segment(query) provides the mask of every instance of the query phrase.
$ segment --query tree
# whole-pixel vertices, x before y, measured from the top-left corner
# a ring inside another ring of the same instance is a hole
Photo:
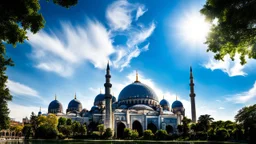
[[[223,60],[224,56],[228,54],[233,61],[236,53],[240,54],[241,65],[246,63],[245,55],[251,58],[256,59],[256,36],[255,38],[256,32],[256,14],[255,16],[256,11],[255,7],[256,7],[256,0],[207,0],[206,3],[200,11],[204,15],[206,16],[206,20],[212,23],[214,20],[218,20],[217,24],[213,24],[206,40],[208,47],[207,51],[211,51],[215,53],[214,59],[219,60]]]
[[[9,58],[7,58],[5,48],[2,42],[1,35],[0,33],[0,118],[0,130],[2,129],[6,129],[9,127],[9,123],[10,119],[8,116],[9,115],[8,102],[12,100],[12,96],[10,95],[9,90],[6,85],[7,80],[8,78],[5,73],[6,69],[7,71],[7,66],[13,66],[13,63],[11,59]],[[1,23],[3,22],[0,22],[0,30],[1,28]],[[1,8],[0,6],[0,10],[1,12]]]
[[[217,129],[216,132],[216,136],[217,140],[219,140],[223,141],[228,139],[229,138],[229,134],[227,130],[224,128],[219,128],[221,129]]]
[[[190,124],[192,120],[186,117],[184,117],[182,121],[182,129],[183,135],[186,135],[184,136],[188,135],[189,129],[189,124]]]
[[[11,44],[15,47],[17,43],[23,43],[27,38],[28,40],[27,34],[27,30],[33,33],[37,32],[44,27],[45,20],[40,12],[40,7],[39,0],[16,0],[14,1],[0,1],[0,118],[1,116],[0,123],[0,129],[4,129],[8,128],[10,118],[7,116],[9,115],[8,102],[12,100],[12,96],[10,94],[9,90],[6,85],[7,80],[8,78],[5,72],[7,70],[7,66],[12,66],[14,65],[12,60],[6,56],[5,44]],[[76,4],[78,0],[52,0],[56,4],[68,8]],[[48,0],[46,1],[52,1]]]
[[[33,113],[35,112],[32,112],[30,118],[31,129],[33,134],[35,134],[36,130],[38,127],[38,117]]]
[[[87,131],[87,129],[85,125],[80,124],[79,131],[80,135],[84,135]]]
[[[30,124],[26,124],[26,126],[25,124],[22,130],[22,134],[24,135],[25,139],[29,139],[29,138],[31,134],[31,125]]]
[[[71,125],[72,123],[72,121],[69,117],[66,122],[66,125]]]
[[[73,134],[73,136],[78,134],[76,133],[79,133],[79,129],[81,124],[77,121],[73,121],[71,126]]]
[[[256,140],[255,136],[254,135],[256,132],[256,104],[255,104],[251,106],[246,107],[248,106],[241,108],[243,109],[240,109],[235,117],[236,122],[238,122],[243,125],[244,131],[245,129],[245,134],[250,140],[251,141]]]
[[[104,124],[101,124],[97,126],[99,133],[100,131],[100,135],[101,137],[104,131]]]
[[[65,125],[66,125],[66,123],[67,119],[63,117],[60,117],[58,120],[58,126]]]
[[[199,118],[198,122],[201,127],[202,127],[204,131],[208,131],[210,126],[210,123],[213,122],[214,118],[213,119],[210,115],[206,114],[205,115],[201,115]]]

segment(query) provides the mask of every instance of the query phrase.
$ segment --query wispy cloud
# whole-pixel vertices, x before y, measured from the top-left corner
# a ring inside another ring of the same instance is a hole
[[[226,98],[227,101],[230,101],[236,103],[252,103],[256,101],[256,80],[252,88],[245,92],[239,93],[240,94],[235,94],[234,96]]]
[[[9,89],[12,95],[19,96],[25,96],[36,97],[40,97],[37,91],[34,89],[28,86],[21,83],[10,80],[7,81],[7,86]]]
[[[42,31],[34,35],[29,33],[29,39],[28,43],[33,47],[33,57],[37,62],[36,67],[44,70],[54,72],[62,76],[68,76],[72,75],[74,71],[73,67],[75,67],[85,61],[92,63],[95,67],[100,68],[104,68],[108,60],[110,55],[114,52],[111,39],[109,37],[109,33],[103,25],[97,21],[93,21],[88,18],[86,26],[79,26],[75,27],[68,23],[62,23],[62,34],[57,36],[53,33],[49,34],[44,31]]]
[[[136,3],[136,4],[129,3],[128,1],[124,0],[120,1],[117,1],[108,6],[106,13],[106,16],[108,20],[108,23],[112,30],[119,30],[123,31],[129,29],[133,20],[138,20],[138,18],[142,16],[147,10],[144,5]],[[136,15],[135,15],[131,13],[136,12]]]
[[[136,20],[140,19],[138,18],[141,17],[146,11],[147,13],[147,9],[143,6],[139,6],[137,10],[136,16]]]
[[[149,43],[143,44],[152,34],[156,26],[154,22],[153,22],[147,27],[142,24],[138,27],[135,19],[143,15],[147,11],[144,5],[136,3],[136,4],[129,3],[128,1],[116,1],[107,8],[106,16],[111,29],[107,29],[103,24],[96,20],[87,19],[85,24],[74,25],[68,22],[62,23],[60,30],[49,33],[42,31],[36,34],[28,33],[29,39],[28,43],[33,48],[33,52],[29,55],[35,60],[35,67],[42,70],[55,73],[61,76],[66,77],[72,76],[76,68],[86,62],[93,64],[97,68],[101,69],[105,68],[106,63],[109,59],[116,68],[122,70],[127,67],[132,59],[139,56],[141,52],[148,51]],[[115,44],[115,38],[120,35],[125,36],[128,40],[123,43]],[[132,13],[138,11],[138,13]]]
[[[226,109],[223,107],[219,107],[220,110]]]
[[[245,66],[240,64],[239,54],[236,54],[234,58],[234,61],[231,60],[229,56],[230,55],[226,55],[223,60],[224,61],[220,61],[214,60],[211,58],[207,63],[203,64],[204,67],[208,69],[211,69],[213,72],[213,70],[217,70],[217,69],[221,70],[226,73],[231,77],[236,76],[244,76],[248,74],[244,72],[244,70]]]

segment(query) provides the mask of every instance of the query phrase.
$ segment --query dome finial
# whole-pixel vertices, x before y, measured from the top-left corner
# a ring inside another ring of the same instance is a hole
[[[138,71],[136,69],[136,81],[134,82],[139,82],[139,81],[138,78],[139,80],[138,75]]]
[[[41,107],[40,105],[40,110],[39,110],[41,113]]]
[[[163,94],[163,98],[164,100],[164,96]]]
[[[76,99],[76,91],[75,94],[74,99]]]
[[[176,101],[177,99],[177,93],[176,95]]]
[[[100,87],[100,94],[102,94],[102,89]]]
[[[55,100],[57,100],[57,97],[55,93]]]

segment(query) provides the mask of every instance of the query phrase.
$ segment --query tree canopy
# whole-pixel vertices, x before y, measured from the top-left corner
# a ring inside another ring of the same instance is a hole
[[[246,64],[246,57],[256,59],[256,14],[255,16],[256,10],[256,0],[207,0],[206,3],[200,11],[204,15],[206,16],[206,20],[213,23],[213,21],[217,20],[217,24],[213,24],[209,33],[206,40],[208,47],[207,51],[211,51],[215,53],[215,59],[219,60],[223,60],[225,55],[229,55],[232,60],[234,60],[234,56],[238,53],[240,56],[241,64]]]
[[[12,66],[14,65],[12,60],[6,56],[5,44],[11,44],[15,47],[17,43],[22,43],[28,38],[26,34],[29,31],[33,33],[37,32],[44,27],[45,21],[42,14],[40,12],[40,5],[39,0],[18,0],[12,1],[6,0],[8,1],[0,1],[0,118],[1,116],[0,123],[0,129],[4,129],[8,128],[9,124],[9,119],[8,114],[9,116],[8,101],[12,101],[12,95],[11,97],[8,87],[7,89],[6,83],[8,78],[5,72],[7,70],[7,66]],[[49,2],[51,1],[56,4],[64,7],[68,8],[77,4],[78,0],[45,0]]]

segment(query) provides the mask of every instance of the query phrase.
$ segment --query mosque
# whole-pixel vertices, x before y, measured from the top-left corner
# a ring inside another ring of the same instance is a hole
[[[100,124],[104,124],[105,128],[111,128],[115,132],[115,137],[119,138],[123,137],[124,128],[136,129],[141,137],[144,130],[151,129],[153,133],[159,129],[163,129],[170,133],[177,133],[177,125],[182,124],[182,120],[185,115],[185,110],[181,101],[177,100],[173,102],[171,106],[169,102],[164,98],[159,102],[158,96],[156,94],[153,89],[139,81],[137,72],[136,75],[136,80],[122,89],[117,99],[111,95],[111,89],[112,85],[110,81],[111,77],[109,64],[107,64],[106,74],[105,76],[106,80],[104,85],[105,89],[105,94],[100,93],[95,97],[94,102],[94,106],[90,110],[84,109],[83,110],[82,103],[76,98],[76,94],[74,99],[70,101],[66,110],[66,113],[63,112],[63,108],[61,103],[57,100],[56,95],[54,100],[49,104],[48,110],[48,114],[55,114],[59,117],[63,117],[70,118],[75,121],[80,121],[78,122],[89,124],[93,122]],[[196,123],[195,96],[192,69],[190,66],[190,95],[191,101],[192,121]],[[41,109],[37,115],[42,115]]]

